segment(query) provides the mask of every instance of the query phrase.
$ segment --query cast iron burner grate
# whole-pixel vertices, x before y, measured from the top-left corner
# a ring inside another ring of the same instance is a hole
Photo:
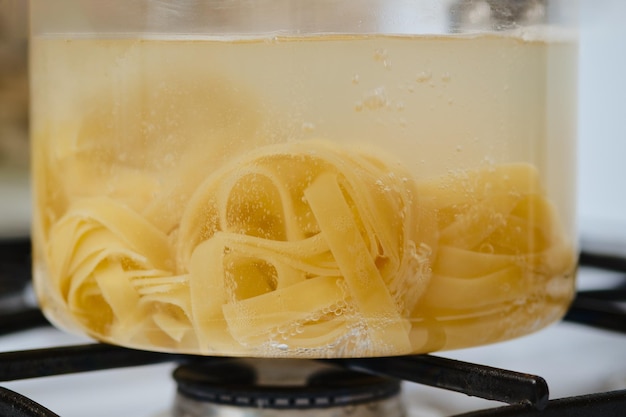
[[[250,373],[237,365],[232,369],[233,358],[209,358],[141,351],[96,343],[92,344],[0,353],[0,382],[169,362],[176,362],[179,366],[174,374],[180,394],[196,400],[220,403],[238,401],[250,405],[279,408],[327,407],[333,404],[354,404],[385,399],[397,394],[401,381],[409,381],[459,392],[508,404],[502,407],[462,414],[456,417],[490,417],[527,416],[558,417],[599,416],[614,417],[626,415],[626,390],[622,390],[553,400],[549,400],[548,386],[544,379],[538,376],[430,355],[374,358],[336,359],[315,361],[333,368],[330,379],[344,383],[341,389],[349,395],[340,396],[338,391],[327,390],[329,375],[316,382],[315,376],[302,393],[288,388],[271,386],[251,389],[251,384],[244,384],[235,391],[223,392],[224,380],[211,379],[221,372],[245,382],[250,382]],[[626,313],[622,305],[626,300],[626,281],[615,288],[604,290],[579,292],[564,320],[626,333]],[[28,283],[30,264],[27,253],[22,253],[30,246],[25,242],[2,242],[0,265],[0,288],[21,291]],[[16,392],[0,387],[0,416],[29,417],[59,417],[55,413]],[[37,309],[23,307],[9,311],[0,307],[0,335],[49,324]],[[581,265],[626,273],[626,259],[582,253]]]

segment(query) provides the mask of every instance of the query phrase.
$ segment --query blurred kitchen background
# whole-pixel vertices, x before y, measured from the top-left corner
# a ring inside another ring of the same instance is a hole
[[[624,23],[626,16],[626,2],[621,0],[581,0],[581,27],[579,105],[579,189],[578,208],[580,229],[584,239],[606,243],[593,250],[614,251],[626,256],[626,186],[624,182],[626,175],[626,92],[626,27]]]
[[[605,240],[618,240],[617,245],[609,241],[612,250],[623,248],[626,254],[626,188],[623,184],[626,177],[626,39],[626,0],[581,0],[580,88],[579,93],[580,122],[579,127],[579,191],[578,208],[580,229],[584,237]],[[27,67],[27,0],[0,0],[0,237],[25,235],[29,232],[30,200],[28,181],[28,90]]]
[[[0,237],[18,237],[29,233],[30,211],[30,200],[28,170],[29,151],[28,144],[28,92],[27,55],[27,0],[0,0]]]

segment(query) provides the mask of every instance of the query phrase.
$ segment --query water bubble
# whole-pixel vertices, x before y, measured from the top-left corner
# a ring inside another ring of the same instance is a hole
[[[389,103],[386,91],[384,87],[378,87],[364,95],[363,105],[370,110],[374,110],[386,107]]]
[[[302,131],[305,132],[313,132],[315,129],[315,124],[311,122],[304,122],[301,127]]]
[[[355,104],[355,111],[357,112],[361,112],[363,109],[363,102],[359,101]]]
[[[493,166],[495,165],[495,161],[493,157],[489,156],[485,156],[483,159],[483,163],[486,165],[494,167]]]
[[[446,83],[451,81],[451,76],[448,72],[444,72],[441,76],[441,80]]]
[[[374,51],[374,60],[378,62],[382,62],[386,60],[387,56],[387,52],[386,49],[382,48],[379,48]]]
[[[517,306],[522,306],[526,304],[527,300],[525,297],[518,297],[513,300],[513,304]]]
[[[424,83],[428,81],[432,78],[432,73],[429,71],[420,71],[416,76],[416,81],[419,83]]]
[[[479,252],[489,254],[493,254],[495,251],[494,246],[488,243],[483,243],[479,248]]]
[[[358,85],[360,81],[360,75],[358,74],[354,74],[351,81],[353,85]]]

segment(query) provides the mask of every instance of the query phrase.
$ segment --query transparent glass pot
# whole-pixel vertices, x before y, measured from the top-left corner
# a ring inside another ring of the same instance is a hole
[[[475,346],[521,336],[561,319],[574,294],[577,247],[575,242],[576,12],[573,1],[279,0],[202,0],[170,2],[154,0],[33,0],[32,5],[32,164],[34,183],[34,280],[43,311],[58,326],[111,343],[142,349],[199,354],[260,357],[350,357],[398,355]]]

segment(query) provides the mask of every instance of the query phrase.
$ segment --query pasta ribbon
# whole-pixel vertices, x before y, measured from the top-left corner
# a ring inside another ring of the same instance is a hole
[[[189,271],[194,321],[200,344],[208,351],[218,350],[216,339],[256,349],[270,349],[274,346],[291,349],[323,348],[341,343],[350,333],[361,340],[362,355],[410,353],[412,347],[408,336],[410,325],[404,317],[415,306],[429,279],[434,232],[422,218],[413,181],[401,169],[380,159],[321,141],[309,141],[268,146],[250,153],[210,175],[192,197],[183,215],[178,233],[177,259],[181,274]],[[336,228],[338,216],[346,229]],[[285,335],[286,328],[299,330]],[[331,307],[345,303],[342,309]],[[330,330],[325,336],[320,329]]]
[[[329,174],[322,174],[304,193],[313,211],[342,274],[355,301],[357,310],[364,316],[373,347],[391,345],[390,351],[398,353],[408,353],[412,349],[408,337],[409,324],[402,319],[391,296],[359,231],[350,209],[337,182],[336,176]]]
[[[228,324],[229,329],[236,339],[244,343],[249,340],[253,340],[260,335],[264,335],[275,329],[288,326],[292,323],[298,321],[305,321],[315,314],[341,301],[346,297],[337,281],[341,278],[335,277],[316,277],[307,279],[285,288],[267,292],[263,294],[240,301],[224,304],[223,309],[224,316]],[[320,345],[327,345],[332,339]]]
[[[538,171],[529,164],[502,165],[416,183],[399,165],[365,152],[323,141],[308,141],[265,146],[246,153],[210,173],[197,187],[189,198],[189,186],[182,190],[173,206],[185,205],[183,212],[168,212],[165,226],[156,227],[164,202],[140,210],[108,196],[56,200],[51,214],[40,213],[38,236],[45,237],[44,253],[55,298],[61,300],[78,326],[99,339],[133,346],[211,355],[325,357],[398,355],[451,347],[467,342],[466,328],[484,329],[482,318],[493,323],[504,307],[523,315],[522,305],[531,297],[552,297],[558,307],[571,292],[565,282],[575,263],[573,251],[561,229],[556,211],[541,188]],[[490,337],[504,337],[506,330],[500,326]]]
[[[120,329],[132,326],[133,322],[146,320],[148,313],[140,311],[140,295],[134,282],[139,279],[148,280],[154,277],[166,277],[173,266],[172,250],[166,236],[135,212],[105,197],[96,197],[91,199],[77,200],[51,229],[49,243],[46,249],[51,278],[55,281],[55,287],[71,313],[90,331],[100,336],[120,333]]]
[[[433,274],[429,287],[424,296],[425,304],[419,308],[417,315],[434,314],[443,317],[450,315],[488,313],[497,305],[522,305],[527,299],[545,291],[547,281],[570,276],[575,263],[574,250],[567,242],[554,207],[546,198],[541,188],[537,170],[529,164],[513,164],[492,167],[462,174],[460,178],[446,178],[418,184],[422,197],[437,211],[440,237],[437,256],[433,265]]]

